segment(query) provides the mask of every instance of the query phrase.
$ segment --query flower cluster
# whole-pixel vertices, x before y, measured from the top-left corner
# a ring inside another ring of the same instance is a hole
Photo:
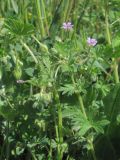
[[[63,29],[66,30],[70,30],[74,27],[73,26],[71,22],[64,22],[62,26]]]
[[[97,40],[92,38],[88,37],[87,42],[89,46],[95,46],[97,44]]]
[[[63,28],[65,30],[71,30],[72,29],[74,25],[70,22],[64,22],[61,28]],[[97,44],[97,40],[93,38],[88,37],[87,40],[87,44],[90,46],[95,46]]]

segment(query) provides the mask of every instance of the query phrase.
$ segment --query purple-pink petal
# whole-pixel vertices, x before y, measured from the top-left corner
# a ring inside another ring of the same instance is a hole
[[[95,46],[97,44],[97,40],[93,38],[88,37],[87,42],[89,46]]]
[[[64,22],[62,28],[66,30],[71,30],[73,27],[72,23],[70,22]]]

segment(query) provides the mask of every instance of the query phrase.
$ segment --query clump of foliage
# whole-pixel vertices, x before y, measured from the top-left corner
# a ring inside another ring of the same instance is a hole
[[[118,160],[120,157],[120,146],[119,142],[120,138],[120,105],[119,60],[120,44],[119,35],[120,15],[119,10],[120,4],[119,0],[90,0],[37,0],[0,0],[0,126],[0,160],[75,160]]]

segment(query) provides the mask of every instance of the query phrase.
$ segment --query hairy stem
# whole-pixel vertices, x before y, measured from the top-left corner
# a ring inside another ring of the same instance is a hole
[[[82,96],[78,93],[75,94],[77,95],[80,106],[80,108],[86,119],[87,119],[87,117],[85,109],[83,102]],[[76,87],[76,86],[73,74],[72,74],[71,78],[74,86]]]
[[[42,13],[40,5],[40,1],[39,0],[35,0],[36,6],[37,11],[38,21],[39,26],[42,39],[45,35],[44,24],[42,18]]]
[[[38,63],[38,62],[37,58],[36,58],[31,50],[26,43],[25,44],[22,40],[20,41],[22,45],[29,53],[35,62],[37,65]]]
[[[62,160],[63,155],[62,148],[61,146],[63,142],[63,138],[62,127],[63,126],[62,123],[62,111],[60,102],[58,93],[56,89],[54,87],[54,94],[55,100],[57,104],[58,112],[58,124],[59,138],[59,142],[60,146],[58,156],[59,154],[58,158],[59,156],[58,160]]]
[[[105,24],[106,28],[106,32],[107,40],[109,45],[112,45],[111,36],[109,27],[108,14],[108,2],[109,1],[105,0],[105,22],[106,26]],[[118,70],[118,66],[117,62],[115,58],[112,58],[113,63],[114,77],[116,83],[119,83],[119,77]]]
[[[85,109],[82,97],[77,91],[76,94],[77,95],[80,106],[80,108],[86,120],[87,119],[88,119]],[[92,141],[90,141],[91,149],[91,153],[93,157],[93,160],[97,160],[95,153],[94,146]],[[71,78],[74,86],[76,87],[76,84],[74,79],[74,75],[72,74]]]
[[[93,156],[93,160],[97,160],[95,153],[94,146],[93,147],[93,142],[92,141],[88,142],[90,143],[92,156]]]
[[[7,119],[7,123],[6,136],[6,160],[9,160],[9,142],[8,137],[9,139],[9,121]]]
[[[49,30],[47,18],[46,13],[45,7],[44,0],[41,0],[41,2],[44,14],[44,19],[46,20],[44,20],[46,28],[46,31],[49,36]]]

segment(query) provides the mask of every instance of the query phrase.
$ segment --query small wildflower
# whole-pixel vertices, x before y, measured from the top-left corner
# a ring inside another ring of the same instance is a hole
[[[65,30],[70,30],[74,27],[73,26],[71,22],[64,22],[62,28]]]
[[[26,82],[23,80],[17,80],[18,85],[19,84],[22,84]]]
[[[97,40],[92,38],[88,37],[87,42],[89,46],[95,46],[97,44]]]

